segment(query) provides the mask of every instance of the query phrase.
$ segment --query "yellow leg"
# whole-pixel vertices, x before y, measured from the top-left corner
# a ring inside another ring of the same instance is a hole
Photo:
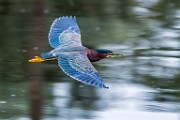
[[[49,59],[45,59],[45,61],[57,60],[57,58],[47,58]]]
[[[35,56],[35,57],[27,61],[30,62],[41,62],[53,60],[57,60],[57,58],[51,58],[45,59],[41,57],[37,56]]]

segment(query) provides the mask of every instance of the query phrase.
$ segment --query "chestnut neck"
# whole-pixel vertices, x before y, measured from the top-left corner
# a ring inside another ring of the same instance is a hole
[[[94,62],[98,61],[107,57],[107,54],[105,53],[101,53],[91,49],[88,49],[87,51],[87,55],[88,59],[92,62]]]

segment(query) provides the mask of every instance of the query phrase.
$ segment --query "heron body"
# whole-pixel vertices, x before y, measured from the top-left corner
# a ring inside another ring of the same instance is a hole
[[[79,27],[76,20],[76,17],[70,17],[72,16],[68,17],[62,17],[55,19],[50,29],[49,36],[49,40],[50,46],[54,49],[49,52],[43,53],[42,52],[41,57],[36,56],[32,59],[28,61],[31,62],[41,62],[49,60],[58,60],[58,64],[61,69],[68,75],[74,79],[83,83],[97,87],[102,88],[108,88],[104,83],[102,79],[99,75],[97,71],[91,63],[102,59],[111,56],[109,55],[113,55],[111,51],[109,50],[95,50],[89,49],[83,46],[81,40],[81,36]]]

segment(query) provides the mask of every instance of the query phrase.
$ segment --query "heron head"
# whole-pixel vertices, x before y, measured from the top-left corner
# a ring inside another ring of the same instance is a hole
[[[113,52],[109,50],[96,50],[88,49],[87,56],[91,62],[95,62],[107,57],[108,55],[109,54]]]
[[[101,59],[111,57],[117,57],[117,56],[121,57],[126,56],[126,54],[116,53],[114,53],[110,50],[95,50],[98,52],[99,56]]]

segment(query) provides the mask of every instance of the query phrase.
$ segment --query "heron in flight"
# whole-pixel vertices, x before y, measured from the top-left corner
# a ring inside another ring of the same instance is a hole
[[[70,16],[70,17],[66,16],[65,17],[61,17],[54,20],[53,24],[51,26],[49,34],[49,43],[52,48],[54,49],[49,52],[43,53],[41,53],[41,57],[37,56],[36,56],[28,61],[29,62],[41,62],[51,60],[57,60],[58,62],[59,67],[69,76],[76,80],[86,84],[101,88],[108,88],[105,84],[100,76],[97,71],[91,63],[92,62],[98,61],[104,58],[117,56],[124,56],[124,54],[114,54],[112,51],[108,50],[96,50],[90,49],[82,45],[81,39],[81,35],[80,30],[75,17]]]

